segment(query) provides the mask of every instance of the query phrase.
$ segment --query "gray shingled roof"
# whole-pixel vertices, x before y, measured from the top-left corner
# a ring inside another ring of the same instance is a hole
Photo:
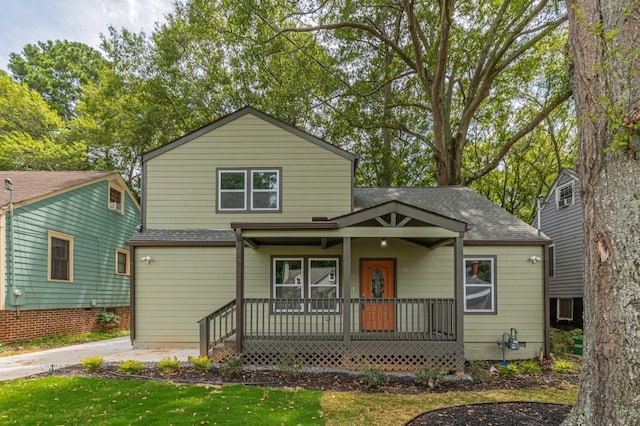
[[[376,205],[395,200],[435,213],[472,224],[473,229],[465,233],[465,240],[498,241],[544,241],[549,239],[544,236],[539,236],[537,230],[479,194],[466,187],[456,186],[454,187],[397,188],[354,188],[354,206],[356,210],[372,207]]]
[[[230,229],[146,229],[133,235],[129,240],[129,245],[140,245],[163,242],[184,243],[211,242],[216,243],[235,242],[235,232]]]

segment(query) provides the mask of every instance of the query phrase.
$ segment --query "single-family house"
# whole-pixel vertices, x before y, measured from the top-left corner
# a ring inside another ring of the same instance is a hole
[[[584,255],[583,228],[583,222],[578,174],[573,170],[564,167],[559,174],[549,192],[541,203],[539,214],[533,222],[533,226],[539,228],[552,240],[552,244],[548,246],[549,271],[550,323],[552,327],[568,329],[575,328],[583,328]]]
[[[110,310],[120,315],[122,328],[128,326],[129,310],[129,291],[130,251],[126,243],[140,222],[140,205],[117,172],[87,171],[0,171],[0,291],[0,342],[5,343],[63,333],[75,334],[91,331],[96,325],[96,314],[102,310]]]
[[[248,106],[142,156],[142,185],[143,228],[128,241],[132,249],[132,340],[135,348],[198,345],[203,355],[223,347],[241,354],[248,364],[276,364],[285,356],[295,355],[301,362],[312,365],[352,367],[372,363],[384,368],[429,366],[462,370],[465,359],[501,359],[503,346],[497,343],[519,341],[519,350],[506,350],[507,358],[532,358],[547,349],[545,317],[545,247],[550,241],[530,226],[467,187],[407,188],[354,188],[356,156]]]

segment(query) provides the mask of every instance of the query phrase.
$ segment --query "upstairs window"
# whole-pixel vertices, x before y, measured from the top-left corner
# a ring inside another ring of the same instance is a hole
[[[52,231],[48,231],[48,281],[58,281],[73,282],[73,238],[72,236]]]
[[[556,190],[556,197],[558,205],[558,208],[562,208],[567,207],[573,205],[574,201],[574,197],[573,184],[571,181],[570,183],[560,186]]]
[[[116,187],[109,185],[109,201],[108,208],[113,211],[120,213],[123,213],[124,198],[123,197],[123,191]]]
[[[279,169],[219,169],[217,174],[218,180],[218,198],[217,209],[222,212],[229,211],[240,211],[271,212],[280,210],[281,178],[281,173]]]

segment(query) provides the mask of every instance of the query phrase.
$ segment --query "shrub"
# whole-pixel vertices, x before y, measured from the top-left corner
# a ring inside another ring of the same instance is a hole
[[[540,374],[542,370],[539,363],[537,361],[533,360],[524,360],[526,361],[521,361],[519,364],[520,371],[525,374],[529,374],[534,375]]]
[[[472,378],[474,383],[481,383],[488,379],[491,374],[486,364],[478,361],[470,361],[468,365],[468,373]]]
[[[160,360],[157,365],[162,371],[163,374],[167,375],[178,370],[180,366],[180,363],[176,356],[172,357],[167,357]]]
[[[513,377],[519,374],[520,370],[519,366],[515,363],[510,363],[506,365],[500,365],[498,368],[499,373],[506,376]]]
[[[200,371],[209,371],[211,368],[212,363],[210,358],[206,356],[201,356],[199,357],[190,357],[188,358],[188,362],[192,364],[194,368],[195,368]]]
[[[138,374],[144,370],[144,365],[141,361],[135,360],[124,360],[119,364],[118,368],[118,372],[125,374],[133,375]]]
[[[99,312],[96,316],[97,321],[104,324],[119,324],[119,321],[120,317],[116,314],[114,312],[110,312],[105,310]]]
[[[555,329],[552,328],[550,332],[550,350],[554,355],[559,356],[567,354],[572,352],[574,344],[572,335],[570,333],[563,330]]]
[[[446,371],[442,370],[426,368],[421,368],[415,372],[416,377],[416,381],[421,385],[427,388],[432,389],[440,387],[442,379],[447,375]]]
[[[563,359],[556,359],[553,363],[553,371],[562,374],[567,374],[571,372],[575,369],[575,366],[573,362]]]
[[[292,350],[290,350],[282,357],[280,361],[277,365],[279,371],[286,375],[290,377],[294,377],[298,376],[301,372],[303,365],[302,361],[297,354]]]
[[[361,371],[360,376],[361,380],[370,388],[376,388],[381,385],[388,383],[389,379],[385,373],[378,368],[374,366],[370,366],[365,368]]]
[[[219,372],[221,376],[227,378],[231,378],[239,376],[243,371],[243,363],[241,355],[227,355],[221,362],[219,368]]]
[[[99,356],[94,356],[96,357],[90,357],[86,358],[81,361],[81,364],[86,372],[94,372],[98,370],[100,368],[104,361],[103,357]]]

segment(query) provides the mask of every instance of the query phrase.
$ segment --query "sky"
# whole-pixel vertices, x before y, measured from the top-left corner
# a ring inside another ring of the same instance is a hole
[[[98,49],[101,33],[106,34],[110,25],[119,28],[123,27],[136,32],[141,31],[152,32],[155,22],[163,20],[164,15],[172,9],[172,0],[0,0],[0,69],[8,71],[7,65],[10,52],[20,53],[26,44],[34,44],[39,41],[56,40],[64,40],[81,42]]]

